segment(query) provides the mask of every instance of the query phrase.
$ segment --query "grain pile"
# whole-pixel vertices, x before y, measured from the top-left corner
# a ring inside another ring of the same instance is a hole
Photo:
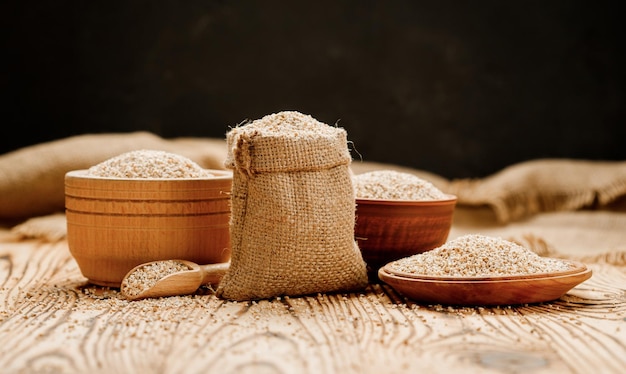
[[[552,258],[542,257],[528,249],[515,243],[503,239],[476,234],[469,234],[460,237],[432,250],[398,260],[388,264],[391,270],[407,273],[431,276],[460,277],[486,277],[535,274],[570,270],[574,266],[565,261]]]
[[[188,158],[175,154],[163,151],[155,150],[137,150],[124,153],[107,160],[89,168],[87,174],[92,176],[112,178],[153,178],[158,179],[169,178],[205,178],[213,176],[210,172]]]
[[[444,200],[449,197],[431,183],[415,175],[391,170],[378,170],[356,175],[353,178],[356,198],[390,200],[404,200],[421,201]]]
[[[190,270],[189,266],[176,260],[167,260],[163,261],[158,261],[146,264],[135,269],[123,279],[121,286],[124,294],[128,297],[134,297],[153,287],[158,281],[171,274],[180,272]]]

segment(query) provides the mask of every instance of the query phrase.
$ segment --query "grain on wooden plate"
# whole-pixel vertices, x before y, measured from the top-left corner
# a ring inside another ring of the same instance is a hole
[[[469,234],[460,237],[432,250],[397,260],[389,264],[390,269],[401,272],[431,276],[466,277],[483,277],[536,274],[570,270],[574,266],[570,263],[559,259],[543,257],[528,249],[513,242],[499,238],[476,234]]]
[[[166,260],[162,261],[158,261],[146,264],[137,268],[125,277],[121,286],[124,291],[125,295],[133,297],[138,295],[154,286],[158,281],[171,274],[178,273],[178,272],[190,270],[189,266],[176,260]]]
[[[193,161],[183,156],[165,151],[155,150],[147,150],[143,149],[128,152],[118,155],[89,168],[87,173],[92,176],[114,178],[155,178],[159,179],[168,178],[204,178],[214,176],[208,170],[203,168]]]
[[[356,198],[390,200],[407,200],[420,201],[443,200],[447,199],[447,195],[440,190],[430,182],[412,174],[391,170],[378,170],[352,176]]]

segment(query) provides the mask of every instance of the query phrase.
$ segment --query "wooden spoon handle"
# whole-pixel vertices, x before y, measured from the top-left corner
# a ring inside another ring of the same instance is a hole
[[[221,263],[201,265],[200,266],[203,275],[201,284],[206,285],[213,284],[211,285],[218,284],[222,278],[229,268],[230,264],[229,261],[225,263]]]

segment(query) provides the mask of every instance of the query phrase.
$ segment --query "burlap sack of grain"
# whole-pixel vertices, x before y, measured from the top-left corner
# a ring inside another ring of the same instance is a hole
[[[172,152],[189,158],[205,168],[222,169],[226,153],[226,142],[222,139],[183,138],[165,139],[148,132],[87,134],[70,137],[26,147],[0,155],[0,222],[17,222],[33,217],[56,213],[64,211],[64,176],[68,171],[88,168],[110,158],[129,151],[141,149],[152,149]]]
[[[280,112],[232,129],[227,133],[228,155],[225,165],[233,170],[231,233],[231,266],[218,286],[217,296],[233,300],[248,300],[339,291],[352,291],[364,288],[368,282],[365,263],[354,239],[355,209],[354,193],[349,168],[351,158],[347,145],[347,135],[344,129],[329,126],[299,112]]]
[[[457,195],[459,205],[479,206],[484,205],[492,208],[498,221],[504,223],[515,221],[543,212],[574,210],[585,208],[604,208],[626,195],[626,161],[598,161],[563,159],[538,159],[511,165],[488,177],[480,179],[466,179],[452,180],[445,188],[446,192]]]

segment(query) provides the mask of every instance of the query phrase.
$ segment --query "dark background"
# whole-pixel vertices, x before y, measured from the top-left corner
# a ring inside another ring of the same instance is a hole
[[[559,0],[549,1],[69,1],[4,1],[0,7],[2,23],[1,119],[3,126],[0,153],[37,143],[79,134],[144,130],[166,137],[187,136],[224,137],[230,126],[282,110],[299,110],[324,122],[344,127],[359,154],[367,161],[391,162],[428,170],[447,177],[482,177],[513,163],[535,158],[554,157],[612,160],[626,160],[624,21],[616,2]]]

